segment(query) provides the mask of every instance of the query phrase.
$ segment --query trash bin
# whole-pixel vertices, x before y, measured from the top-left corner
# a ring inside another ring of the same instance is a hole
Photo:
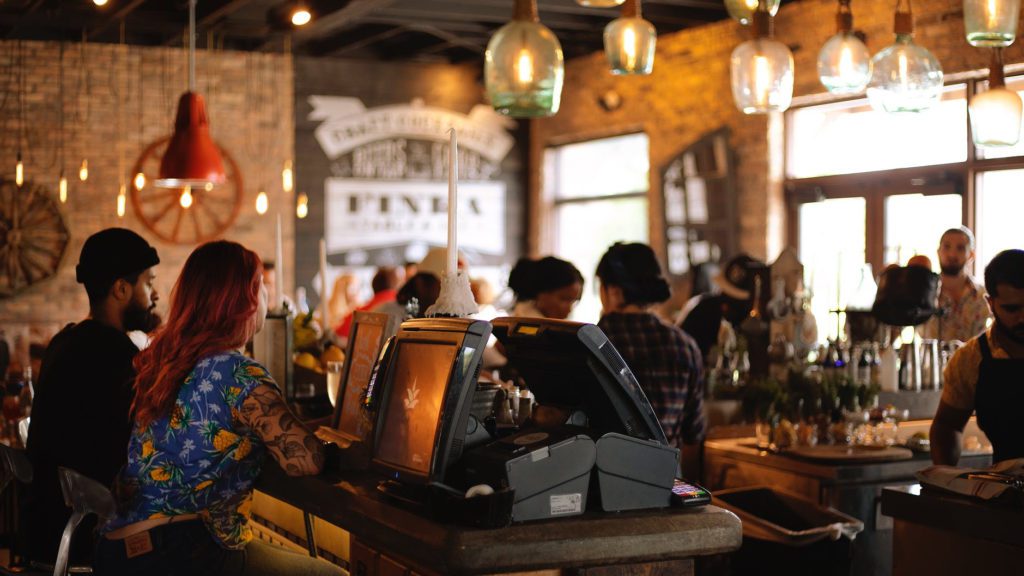
[[[830,508],[772,488],[758,486],[718,491],[713,494],[713,504],[732,511],[741,519],[743,527],[743,544],[730,560],[731,574],[738,575],[769,573],[779,573],[795,576],[850,575],[853,539],[865,528],[861,521]]]

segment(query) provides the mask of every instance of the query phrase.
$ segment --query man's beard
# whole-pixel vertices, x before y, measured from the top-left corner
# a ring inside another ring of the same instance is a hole
[[[941,274],[945,276],[958,276],[963,270],[965,265],[954,264],[950,265],[946,265],[942,264],[944,265],[940,265]]]
[[[161,317],[155,313],[155,304],[148,308],[136,307],[131,307],[124,311],[123,322],[126,331],[133,331],[138,330],[147,333],[151,332],[157,328],[162,322]]]
[[[1024,323],[1019,324],[1013,328],[1008,327],[996,317],[995,319],[995,326],[997,330],[1002,335],[1018,344],[1024,344]]]

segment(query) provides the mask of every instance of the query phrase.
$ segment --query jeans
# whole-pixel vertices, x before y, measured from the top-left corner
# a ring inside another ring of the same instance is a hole
[[[252,541],[242,550],[226,550],[216,543],[200,519],[159,526],[149,530],[153,551],[128,559],[124,541],[99,538],[94,561],[94,573],[98,576],[190,576],[194,575],[227,576],[282,576],[299,574],[313,576],[343,576],[344,570],[330,563],[259,541]]]

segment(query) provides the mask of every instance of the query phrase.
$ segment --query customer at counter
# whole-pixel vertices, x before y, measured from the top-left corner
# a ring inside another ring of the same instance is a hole
[[[569,316],[577,302],[581,299],[584,282],[582,274],[572,263],[552,256],[537,259],[521,258],[511,270],[508,283],[516,298],[516,303],[510,315],[516,317],[540,317],[564,320]]]
[[[755,270],[764,267],[764,263],[742,254],[730,259],[721,273],[715,277],[714,281],[721,293],[705,293],[681,321],[680,328],[695,339],[702,355],[702,359],[706,361],[712,348],[728,339],[724,334],[734,334],[734,330],[749,314],[752,307]]]
[[[704,377],[700,352],[695,341],[681,329],[663,321],[650,311],[650,307],[670,299],[670,289],[655,255],[649,245],[615,243],[601,258],[595,273],[599,280],[602,316],[598,324],[632,370],[658,418],[670,444],[683,449],[683,475],[692,478],[699,477],[700,444],[704,436],[706,426],[703,413]]]
[[[938,300],[938,308],[944,311],[944,315],[931,318],[920,330],[923,337],[949,341],[955,340],[966,342],[983,332],[990,314],[985,297],[985,287],[973,279],[966,271],[975,259],[975,237],[969,228],[961,226],[947,230],[942,234],[937,254],[939,259],[941,288]]]
[[[132,399],[132,361],[139,350],[126,333],[134,330],[151,331],[161,322],[154,310],[159,297],[153,284],[155,277],[153,269],[160,261],[156,250],[137,233],[121,228],[109,228],[93,234],[84,242],[76,271],[77,281],[84,285],[89,301],[89,315],[84,321],[67,326],[53,338],[45,353],[36,385],[27,452],[34,469],[34,480],[30,487],[24,516],[29,540],[29,559],[48,565],[54,562],[63,530],[72,511],[65,505],[58,481],[57,467],[67,467],[109,486],[124,462],[131,427],[129,410]],[[75,538],[71,559],[75,564],[88,564],[92,556],[93,541],[90,537]],[[92,524],[87,522],[80,532],[84,537],[91,532]]]
[[[969,342],[954,354],[945,369],[943,394],[930,433],[932,460],[937,464],[956,465],[960,457],[961,434],[972,412],[977,415],[978,425],[993,444],[993,462],[1024,456],[1024,434],[1021,430],[1020,410],[1024,403],[1024,250],[1006,250],[995,256],[985,269],[986,298],[995,320],[991,328]]]
[[[98,574],[229,574],[234,575],[343,574],[339,567],[254,540],[249,523],[253,484],[260,471],[265,453],[269,452],[286,473],[293,476],[318,474],[323,466],[322,444],[291,415],[275,382],[263,367],[241,353],[244,346],[263,326],[268,307],[259,256],[235,242],[219,241],[202,245],[189,256],[172,294],[169,323],[134,361],[138,372],[133,409],[135,424],[128,447],[128,461],[117,481],[118,512],[98,544],[95,567]]]

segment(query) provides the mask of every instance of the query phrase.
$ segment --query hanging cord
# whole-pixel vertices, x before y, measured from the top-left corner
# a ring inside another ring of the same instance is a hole
[[[196,34],[195,13],[197,0],[189,0],[189,15],[188,56],[188,92],[195,92],[195,54]]]
[[[59,138],[58,142],[59,150],[60,174],[61,178],[65,176],[65,122],[64,99],[64,66],[65,44],[62,39],[59,49],[59,80],[58,84],[59,88],[58,104],[59,110]]]

